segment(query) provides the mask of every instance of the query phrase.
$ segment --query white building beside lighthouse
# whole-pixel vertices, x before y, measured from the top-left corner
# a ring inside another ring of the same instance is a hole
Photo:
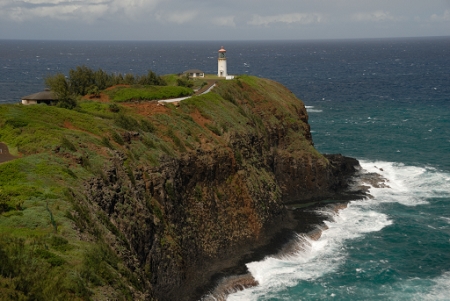
[[[216,74],[220,77],[227,77],[228,75],[227,70],[226,51],[222,46],[220,50],[218,52],[218,74]]]

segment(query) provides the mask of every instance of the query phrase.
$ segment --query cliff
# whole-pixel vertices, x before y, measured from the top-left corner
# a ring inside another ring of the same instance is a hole
[[[0,276],[0,296],[11,299],[32,295],[36,299],[61,298],[68,299],[193,300],[198,298],[219,279],[255,250],[272,245],[277,235],[295,227],[304,221],[293,220],[287,205],[348,197],[349,182],[359,162],[339,155],[324,156],[314,149],[306,110],[302,102],[283,86],[270,80],[246,76],[230,81],[220,81],[211,93],[186,99],[177,105],[148,102],[117,104],[95,101],[84,101],[73,111],[52,107],[7,105],[0,107],[0,141],[8,145],[11,153],[20,158],[0,164],[0,194],[3,198],[0,204],[0,252],[6,260]]]

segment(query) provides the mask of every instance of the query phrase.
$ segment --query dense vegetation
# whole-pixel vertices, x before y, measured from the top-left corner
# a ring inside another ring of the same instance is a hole
[[[243,137],[249,135],[265,137],[268,127],[286,129],[287,140],[292,141],[296,151],[314,152],[314,156],[321,157],[304,137],[304,125],[296,115],[301,109],[301,103],[272,82],[245,76],[231,81],[223,81],[210,93],[193,97],[180,103],[179,107],[168,104],[156,113],[146,114],[123,103],[104,103],[93,100],[79,100],[74,110],[53,106],[0,105],[0,141],[8,145],[10,151],[17,159],[0,164],[0,300],[123,300],[144,299],[152,290],[146,283],[158,272],[148,265],[135,269],[124,261],[133,254],[131,241],[136,238],[119,229],[113,218],[87,199],[86,185],[91,179],[98,178],[108,182],[107,173],[118,154],[123,154],[123,166],[129,186],[116,187],[119,193],[127,194],[140,178],[147,176],[139,173],[144,167],[158,166],[163,159],[180,157],[185,154],[194,154],[201,149],[222,148],[233,148],[228,139],[232,135]],[[115,81],[101,70],[92,73],[87,68],[81,67],[71,73],[67,80],[62,74],[48,79],[64,86],[62,97],[69,99],[75,94],[89,93],[88,87],[94,86],[103,89]],[[167,222],[167,209],[150,197],[143,205],[152,214],[151,218],[164,229],[158,243],[163,251],[177,248],[174,225]],[[127,218],[127,228],[140,227],[129,212],[133,212],[133,198],[116,209]],[[239,166],[256,159],[236,149],[235,160]],[[164,187],[166,196],[175,198],[172,184],[168,181]],[[145,85],[162,84],[161,79],[149,73],[144,81],[152,78],[156,81]],[[198,200],[205,200],[200,186],[194,186]],[[260,179],[247,179],[261,186]],[[225,192],[217,192],[221,199]]]
[[[159,76],[152,71],[148,71],[147,75],[137,76],[130,74],[109,74],[101,69],[95,71],[85,66],[79,66],[74,69],[70,69],[68,77],[61,73],[47,77],[45,81],[47,86],[56,93],[59,101],[58,105],[61,107],[72,108],[76,106],[76,100],[79,96],[83,96],[89,94],[98,95],[100,91],[116,85],[130,85],[153,86],[164,86],[168,84]]]

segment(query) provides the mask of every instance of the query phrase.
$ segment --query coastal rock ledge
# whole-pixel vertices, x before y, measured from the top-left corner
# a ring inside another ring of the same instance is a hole
[[[339,155],[321,155],[314,149],[306,110],[302,102],[280,84],[264,79],[243,78],[228,82],[220,82],[214,91],[220,104],[216,108],[211,103],[189,112],[196,123],[208,129],[213,134],[207,137],[202,136],[194,149],[172,156],[160,156],[158,166],[137,166],[132,171],[132,182],[125,164],[128,159],[124,152],[116,152],[103,172],[102,177],[93,178],[86,183],[86,194],[93,210],[102,210],[121,235],[110,236],[108,244],[113,247],[133,270],[141,273],[140,279],[147,298],[159,300],[197,300],[213,288],[222,277],[237,273],[243,273],[243,263],[247,259],[259,258],[273,251],[291,238],[292,230],[298,227],[299,220],[294,218],[285,205],[306,203],[328,199],[340,200],[355,196],[360,192],[350,191],[352,178],[360,165],[357,160]],[[191,105],[187,100],[181,107]],[[127,248],[119,247],[125,244]]]
[[[232,80],[218,81],[211,92],[189,98],[177,104],[159,104],[153,101],[110,103],[104,93],[96,100],[80,100],[75,110],[41,105],[32,106],[4,105],[0,107],[0,141],[6,145],[14,156],[11,160],[0,164],[0,231],[0,252],[3,266],[0,272],[0,296],[5,300],[32,296],[37,300],[59,299],[64,300],[199,300],[217,287],[224,278],[230,278],[235,285],[251,286],[257,283],[246,276],[246,262],[276,253],[294,237],[294,233],[311,231],[320,221],[301,207],[365,197],[364,187],[357,187],[354,178],[360,168],[357,160],[339,155],[322,155],[314,147],[305,106],[294,94],[277,82],[250,76],[239,76]]]

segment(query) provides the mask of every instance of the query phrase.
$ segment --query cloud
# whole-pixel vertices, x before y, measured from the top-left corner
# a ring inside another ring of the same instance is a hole
[[[288,14],[282,14],[270,16],[253,15],[252,21],[246,22],[250,25],[255,25],[260,26],[262,25],[267,26],[272,23],[281,23],[294,24],[292,23],[304,24],[321,23],[325,21],[325,16],[321,14],[315,13],[292,13]]]
[[[228,28],[223,35],[229,39],[312,38],[331,38],[435,35],[448,35],[448,24],[450,20],[450,0],[423,1],[419,0],[331,0],[229,0],[225,1],[207,0],[0,0],[0,38],[34,38],[69,39],[73,38],[112,39],[199,39],[198,33],[202,32],[201,39],[216,39],[218,30]],[[297,27],[303,27],[300,32]]]
[[[390,13],[391,12],[387,12],[380,10],[372,12],[362,12],[356,13],[352,15],[351,19],[355,21],[374,22],[390,21],[394,21],[399,20],[402,18],[392,16]]]
[[[141,16],[143,13],[148,12],[155,8],[158,3],[162,2],[162,0],[68,0],[25,0],[21,1],[9,0],[4,0],[0,2],[0,18],[21,22],[29,20],[40,19],[71,20],[82,20],[84,21],[105,16],[116,18]]]
[[[235,18],[234,16],[225,16],[227,17],[222,17],[214,18],[212,21],[213,23],[217,25],[222,26],[236,27]]]
[[[430,20],[434,22],[445,22],[450,21],[450,10],[445,10],[443,14],[441,15],[439,15],[435,14],[431,15]]]
[[[172,23],[181,24],[182,24],[193,21],[199,14],[199,13],[200,12],[191,10],[192,11],[180,11],[167,13],[163,12],[158,12],[156,15],[156,19],[160,21],[167,21]]]

